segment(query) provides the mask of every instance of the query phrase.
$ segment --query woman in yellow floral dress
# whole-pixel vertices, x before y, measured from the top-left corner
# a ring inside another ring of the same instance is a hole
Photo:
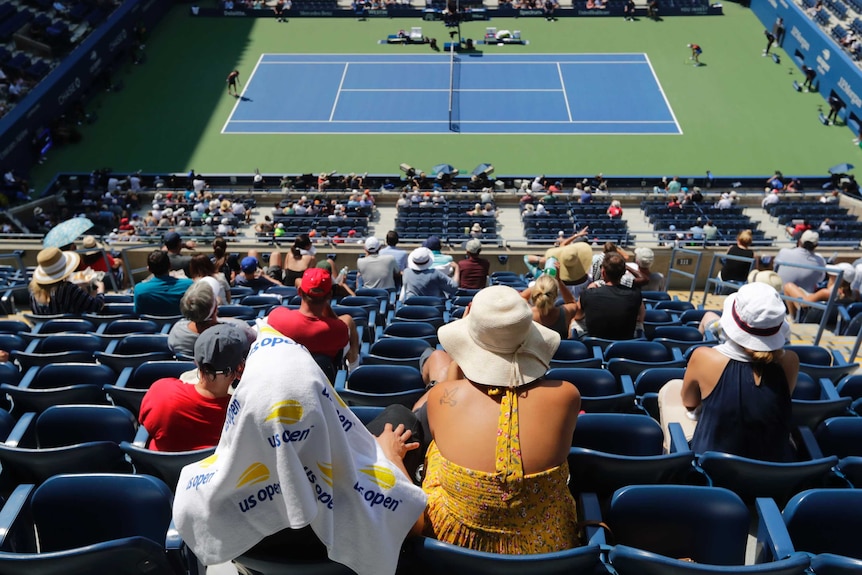
[[[424,528],[427,536],[475,550],[507,554],[525,554],[557,551],[578,546],[577,515],[574,501],[567,488],[568,470],[566,459],[580,406],[579,392],[570,382],[543,379],[544,374],[559,343],[560,335],[532,321],[532,310],[513,288],[502,286],[487,287],[475,296],[468,314],[462,319],[441,327],[437,335],[454,362],[451,379],[430,389],[427,404],[428,418],[433,439],[426,456],[426,473],[423,488],[429,496]]]

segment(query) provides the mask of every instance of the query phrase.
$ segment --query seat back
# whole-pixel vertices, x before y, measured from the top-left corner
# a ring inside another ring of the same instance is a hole
[[[598,546],[584,546],[552,553],[512,555],[482,552],[424,537],[417,537],[410,540],[410,554],[414,557],[418,573],[432,574],[447,573],[453,575],[592,575],[600,571],[600,554]]]
[[[861,398],[862,398],[862,375],[850,375],[843,378],[836,386],[836,390],[841,397],[849,397],[855,400]]]
[[[151,475],[160,479],[174,492],[176,491],[181,471],[185,466],[199,461],[212,455],[216,447],[180,452],[163,452],[146,449],[127,442],[122,442],[119,447],[131,460],[137,474]]]
[[[634,384],[635,392],[637,396],[642,396],[646,393],[658,393],[662,386],[672,379],[681,379],[684,377],[685,367],[676,367],[674,368],[650,368],[643,371],[636,378]]]
[[[625,456],[648,456],[663,455],[663,434],[660,424],[648,416],[637,414],[599,413],[585,413],[578,417],[572,441],[572,446]]]
[[[809,345],[787,345],[784,349],[788,351],[793,351],[798,355],[800,363],[823,366],[831,366],[833,357],[830,352],[825,348],[819,346]]]
[[[606,519],[613,533],[616,543],[674,558],[691,558],[694,562],[715,565],[744,565],[750,517],[748,509],[741,499],[731,491],[722,488],[680,485],[637,485],[625,487],[617,491],[611,500]]]
[[[811,489],[798,494],[791,498],[781,513],[795,549],[814,554],[829,553],[862,559],[862,548],[859,544],[859,535],[862,531],[862,491],[855,489]]]
[[[810,562],[808,556],[802,553],[796,553],[787,558],[769,563],[723,568],[710,565],[701,565],[675,558],[671,558],[637,549],[624,545],[616,545],[610,551],[609,558],[614,571],[619,575],[702,575],[723,573],[741,575],[803,575],[808,573],[807,568]]]
[[[254,319],[259,316],[260,310],[258,309],[240,304],[227,304],[218,306],[218,316],[221,318],[231,317],[243,319]]]
[[[147,333],[154,334],[159,332],[160,328],[155,322],[149,320],[135,319],[117,319],[105,325],[102,331],[103,335],[143,334]]]
[[[32,553],[0,552],[0,571],[6,575],[60,575],[104,572],[105,566],[110,566],[111,573],[138,573],[145,567],[147,575],[176,575],[164,551],[164,546],[144,537],[130,537],[111,540],[65,551]]]
[[[568,381],[577,387],[582,397],[596,397],[614,395],[621,392],[621,388],[615,377],[609,371],[602,369],[561,367],[549,369],[545,375],[545,379],[556,379]]]
[[[420,372],[416,368],[403,365],[362,365],[348,375],[346,386],[349,390],[370,393],[391,393],[418,390],[424,390],[425,386]]]
[[[851,456],[862,456],[862,418],[856,417],[833,417],[825,420],[818,426],[815,432],[815,438],[824,455],[834,455],[840,458]]]
[[[81,351],[90,353],[103,350],[106,344],[103,340],[96,336],[91,334],[75,333],[62,333],[50,335],[39,341],[35,352],[42,353],[57,353],[71,351]]]
[[[39,534],[40,550],[48,552],[75,548],[124,537],[141,536],[164,546],[167,531],[171,521],[172,503],[171,492],[161,480],[144,475],[86,474],[82,475],[58,475],[47,480],[33,492],[30,504],[33,520]]]
[[[687,483],[692,473],[694,455],[690,450],[666,455],[642,456],[626,456],[613,454],[572,446],[568,458],[570,476],[569,487],[573,494],[586,493],[594,493],[602,499],[608,498],[618,489],[627,485]]]
[[[657,342],[641,341],[620,341],[611,344],[604,350],[604,357],[606,361],[617,358],[637,361],[642,362],[663,362],[673,360],[673,355],[664,346]]]
[[[190,361],[149,361],[138,366],[134,371],[128,383],[127,387],[137,389],[148,389],[151,384],[158,379],[168,377],[173,377],[177,378],[183,373],[196,368],[194,362]]]
[[[703,334],[696,328],[688,326],[674,325],[672,326],[656,326],[653,332],[653,338],[662,338],[679,341],[698,342],[704,341]]]
[[[156,352],[170,353],[170,349],[168,345],[168,334],[131,334],[119,341],[114,353],[125,355],[133,355]]]
[[[40,413],[54,405],[82,404],[91,405],[104,405],[108,404],[106,395],[100,386],[87,384],[75,385],[44,389],[35,389],[27,387],[19,387],[6,384],[0,384],[0,393],[6,394],[12,400],[14,413],[18,416],[27,412]]]
[[[0,444],[0,462],[3,468],[3,484],[8,485],[28,483],[40,484],[52,476],[65,473],[130,473],[132,469],[119,445],[110,441],[94,441],[62,447],[37,449],[18,448]]]
[[[602,359],[593,355],[592,350],[582,342],[574,340],[561,340],[559,346],[553,356],[550,363],[550,367],[601,367]]]
[[[824,486],[832,468],[838,463],[838,458],[833,456],[809,461],[782,463],[755,460],[725,453],[706,452],[698,457],[698,465],[706,474],[714,486],[730,489],[748,503],[753,504],[756,497],[768,497],[774,499],[781,506],[793,495],[809,488]]]
[[[429,346],[436,347],[438,343],[437,328],[430,323],[418,321],[398,322],[387,325],[384,329],[382,334],[384,337],[411,338],[422,339],[428,342]]]
[[[50,389],[59,386],[86,385],[93,385],[100,386],[115,383],[116,375],[108,366],[88,363],[52,363],[39,368],[29,386],[32,389]]]
[[[665,300],[663,301],[659,301],[654,304],[654,309],[661,310],[667,310],[679,312],[689,311],[695,309],[695,306],[690,302],[674,300],[669,301]]]
[[[425,339],[407,338],[393,338],[380,339],[372,345],[367,356],[363,358],[363,363],[371,364],[408,365],[419,370],[419,360],[423,353],[431,348],[430,344]]]
[[[84,333],[96,331],[96,327],[91,321],[75,318],[57,318],[46,321],[38,326],[38,334],[43,335],[67,332]]]
[[[137,422],[134,415],[124,407],[96,405],[56,405],[48,408],[38,416],[35,427],[37,444],[40,448],[65,446],[93,441],[111,441],[118,444],[124,441],[133,441],[137,430]]]
[[[442,310],[432,306],[420,305],[401,306],[396,310],[394,317],[396,321],[425,321],[431,323],[439,328],[444,322]]]

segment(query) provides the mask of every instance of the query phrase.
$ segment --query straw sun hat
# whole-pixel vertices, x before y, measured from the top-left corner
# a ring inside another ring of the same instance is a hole
[[[440,327],[438,334],[440,342],[471,382],[487,386],[514,388],[541,378],[547,370],[551,359],[559,346],[560,338],[559,334],[533,321],[530,307],[513,288],[505,286],[492,286],[479,291],[473,299],[468,315],[464,318]]]
[[[37,258],[38,267],[33,271],[33,278],[37,283],[44,284],[49,284],[58,282],[66,278],[76,270],[80,262],[80,256],[74,252],[63,252],[54,247],[44,249],[38,253]]]

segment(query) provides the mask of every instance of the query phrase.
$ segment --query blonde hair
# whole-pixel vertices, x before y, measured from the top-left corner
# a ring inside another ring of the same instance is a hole
[[[51,300],[54,289],[58,284],[57,283],[49,284],[40,284],[34,278],[29,285],[29,290],[36,302],[41,305],[47,305]]]
[[[739,232],[736,239],[738,243],[746,247],[750,247],[752,243],[753,239],[753,235],[751,229],[747,229]]]
[[[555,303],[558,295],[558,290],[556,278],[546,274],[542,274],[536,281],[531,291],[531,302],[542,314],[546,314],[555,307]]]

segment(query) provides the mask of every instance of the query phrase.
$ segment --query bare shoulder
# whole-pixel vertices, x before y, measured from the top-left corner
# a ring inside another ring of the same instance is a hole
[[[779,362],[785,370],[792,369],[798,370],[800,362],[798,356],[794,351],[790,350],[785,350],[780,359],[779,358]]]

